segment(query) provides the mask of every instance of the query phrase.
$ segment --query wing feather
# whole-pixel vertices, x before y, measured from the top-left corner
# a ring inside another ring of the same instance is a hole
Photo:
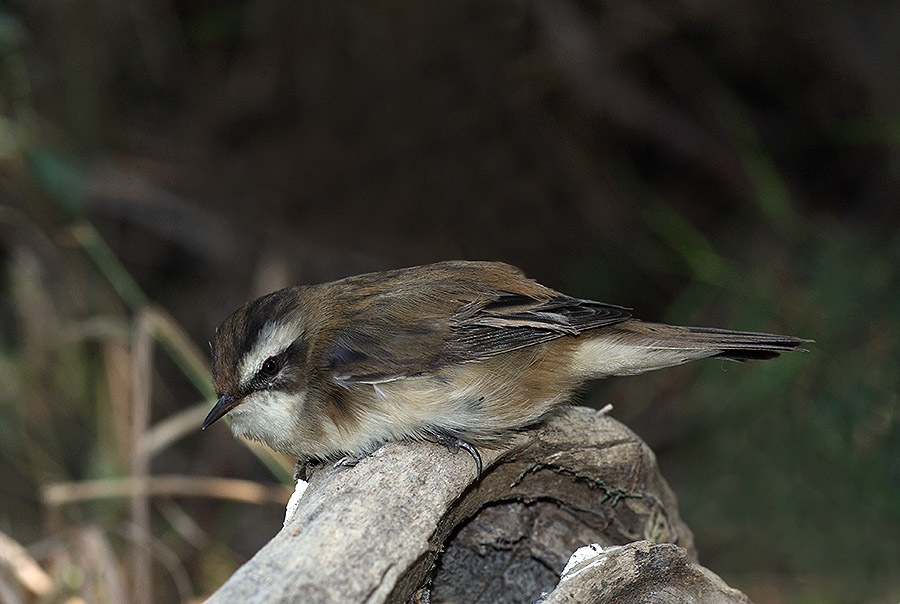
[[[632,316],[627,308],[560,295],[535,297],[505,291],[493,291],[487,296],[483,290],[476,298],[465,303],[457,302],[454,308],[442,317],[423,318],[418,314],[411,314],[415,319],[409,322],[395,320],[404,313],[393,313],[394,320],[387,321],[375,318],[367,324],[356,324],[336,333],[325,353],[326,365],[335,382],[344,385],[351,383],[377,384],[435,371],[446,365],[476,361],[550,341],[564,336],[576,336],[586,331],[622,322]]]
[[[507,305],[503,305],[505,296],[501,295],[496,300],[453,321],[453,336],[446,343],[461,362],[478,360],[546,342],[565,336],[576,336],[586,331],[622,322],[631,316],[629,309],[593,301],[573,298],[561,295],[546,299],[532,299],[528,302],[513,294]]]

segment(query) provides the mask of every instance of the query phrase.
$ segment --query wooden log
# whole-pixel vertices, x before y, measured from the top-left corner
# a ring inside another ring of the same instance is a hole
[[[674,544],[677,557],[692,568],[696,560],[692,534],[679,517],[675,497],[659,473],[653,453],[631,430],[599,411],[568,406],[539,427],[514,435],[504,449],[482,451],[485,466],[482,480],[475,482],[475,463],[467,453],[451,454],[446,448],[430,443],[394,443],[381,448],[352,468],[325,465],[315,470],[294,514],[284,528],[213,595],[208,602],[274,603],[279,602],[341,603],[472,602],[532,602],[558,588],[559,575],[574,550],[587,544],[622,545],[645,540]],[[627,560],[624,551],[611,559]],[[595,578],[596,569],[581,575]]]
[[[638,541],[622,546],[614,546],[601,551],[594,551],[578,563],[571,563],[564,571],[557,587],[546,597],[541,600],[541,604],[610,604],[631,603],[652,604],[694,604],[700,602],[723,604],[749,604],[749,600],[743,593],[728,586],[717,575],[690,560],[687,551],[672,544],[656,544],[649,541]]]

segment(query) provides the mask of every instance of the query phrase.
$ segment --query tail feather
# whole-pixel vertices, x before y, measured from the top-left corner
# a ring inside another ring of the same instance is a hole
[[[695,345],[707,349],[716,349],[720,351],[710,356],[738,361],[757,360],[765,360],[778,357],[781,352],[787,352],[799,349],[802,344],[812,342],[809,340],[785,335],[756,332],[748,332],[699,327],[683,327],[675,329],[682,331],[681,335],[675,337],[676,342],[686,346]]]
[[[738,361],[774,359],[783,352],[793,351],[811,340],[776,334],[734,331],[714,328],[674,326],[631,319],[597,331],[580,345],[575,358],[576,366],[588,376],[599,377],[606,375],[628,375],[679,364],[703,358],[715,357]]]

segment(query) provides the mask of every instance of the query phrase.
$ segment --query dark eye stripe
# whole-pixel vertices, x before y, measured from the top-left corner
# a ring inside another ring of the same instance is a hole
[[[284,350],[265,359],[257,368],[256,372],[246,386],[248,391],[277,389],[286,391],[290,391],[302,388],[307,378],[306,368],[308,347],[302,338],[299,338]]]

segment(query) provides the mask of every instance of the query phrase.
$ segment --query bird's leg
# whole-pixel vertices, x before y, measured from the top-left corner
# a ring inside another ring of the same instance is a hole
[[[346,455],[342,457],[335,462],[332,467],[335,468],[347,467],[348,468],[354,467],[364,458],[368,456],[368,454],[366,455],[357,456],[353,455]]]
[[[345,455],[339,459],[333,464],[332,468],[339,468],[343,467],[350,468],[355,467],[360,461],[373,455],[374,450],[366,451],[362,453],[354,455],[350,454]]]
[[[307,481],[311,471],[315,466],[321,463],[317,460],[313,459],[298,459],[293,470],[292,476],[295,483],[299,480]]]
[[[482,473],[483,465],[481,456],[477,449],[471,444],[458,437],[452,436],[442,433],[429,433],[424,439],[447,447],[451,452],[455,454],[459,452],[460,448],[464,449],[472,456],[476,463],[476,480],[480,479]]]
[[[476,447],[460,438],[442,433],[428,433],[424,438],[429,441],[444,446],[454,454],[458,453],[460,449],[465,449],[473,458],[476,464],[476,480],[480,479],[483,467],[482,458]],[[323,461],[312,459],[298,460],[293,473],[294,480],[307,480],[309,473],[315,466],[320,465]],[[331,467],[336,468],[344,467],[349,468],[354,467],[362,460],[370,456],[374,452],[367,452],[359,455],[346,455],[335,461]]]
[[[298,460],[294,468],[293,475],[294,481],[301,480],[307,481],[311,471],[315,468],[326,463],[329,460],[309,459]],[[368,456],[370,454],[358,455],[360,456],[350,455],[345,455],[333,463],[333,468],[348,467],[353,467],[357,465],[360,460]]]

